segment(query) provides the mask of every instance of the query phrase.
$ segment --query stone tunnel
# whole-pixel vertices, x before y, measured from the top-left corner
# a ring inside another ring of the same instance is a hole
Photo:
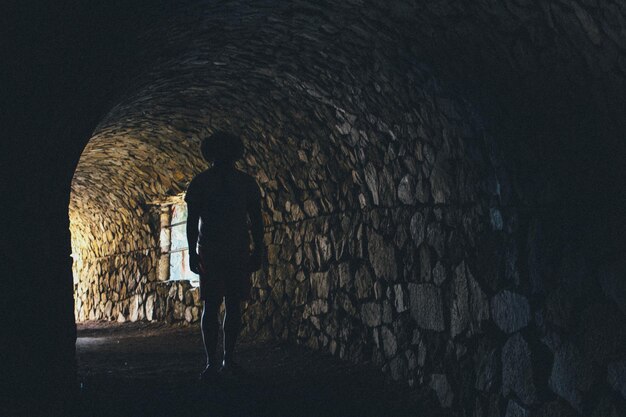
[[[29,350],[43,364],[56,358],[42,378],[73,380],[74,321],[197,323],[202,310],[195,277],[187,271],[183,195],[191,178],[208,167],[198,152],[201,139],[216,130],[229,130],[245,139],[245,155],[237,167],[255,177],[260,187],[268,257],[265,267],[253,275],[252,298],[245,305],[243,333],[252,340],[283,341],[326,353],[345,361],[372,364],[395,382],[433,394],[441,416],[619,416],[626,412],[626,298],[623,226],[626,88],[626,7],[619,2],[590,0],[473,2],[350,1],[341,3],[252,1],[109,4],[94,7],[76,6],[67,15],[50,5],[52,22],[38,30],[51,48],[35,81],[23,72],[13,84],[27,91],[14,126],[30,139],[11,144],[42,168],[34,173],[21,156],[2,164],[22,180],[7,186],[19,214],[5,252],[9,274],[30,277],[22,289],[30,313],[15,318],[58,336],[44,341],[15,329],[11,341],[38,345]],[[39,254],[34,263],[23,265],[8,244]]]

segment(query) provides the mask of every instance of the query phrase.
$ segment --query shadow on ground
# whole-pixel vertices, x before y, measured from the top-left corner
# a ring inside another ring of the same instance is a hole
[[[238,361],[249,373],[249,378],[213,386],[199,384],[198,376],[204,365],[204,357],[199,327],[173,327],[160,324],[135,323],[125,324],[88,323],[78,326],[77,357],[79,377],[82,385],[79,414],[87,416],[359,416],[430,416],[428,404],[433,399],[404,385],[391,382],[375,367],[368,365],[355,365],[322,353],[289,344],[265,343],[242,343],[237,349]]]

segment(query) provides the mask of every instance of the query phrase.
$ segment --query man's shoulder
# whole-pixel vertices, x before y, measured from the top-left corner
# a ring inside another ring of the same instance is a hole
[[[194,176],[191,181],[190,184],[195,183],[200,183],[207,180],[210,176],[211,174],[209,169],[206,170],[201,172]]]
[[[187,187],[187,190],[185,194],[185,201],[192,201],[199,200],[204,193],[205,184],[206,184],[208,176],[208,170],[206,170],[193,177]]]

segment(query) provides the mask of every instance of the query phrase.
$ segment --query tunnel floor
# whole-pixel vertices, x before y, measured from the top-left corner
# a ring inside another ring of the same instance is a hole
[[[372,365],[356,365],[304,347],[284,343],[242,342],[237,348],[238,361],[250,375],[246,379],[216,386],[201,385],[197,378],[205,363],[199,326],[181,327],[150,323],[110,323],[92,322],[78,325],[77,355],[78,371],[81,387],[80,415],[91,416],[324,416],[433,416],[428,405],[432,398],[403,384],[392,382]]]

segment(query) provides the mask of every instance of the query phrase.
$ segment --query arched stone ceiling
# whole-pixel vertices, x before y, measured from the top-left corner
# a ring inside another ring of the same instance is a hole
[[[200,78],[209,72],[212,63],[258,62],[259,67],[274,63],[276,76],[292,75],[299,79],[309,72],[315,81],[316,69],[327,69],[327,74],[339,82],[359,86],[367,82],[384,62],[398,72],[426,63],[434,69],[438,77],[449,82],[496,115],[507,114],[506,122],[517,121],[517,126],[533,132],[549,124],[565,126],[575,118],[603,117],[622,130],[624,126],[620,114],[624,107],[624,9],[619,2],[548,1],[462,2],[440,0],[426,2],[384,1],[361,1],[336,4],[301,2],[190,2],[165,9],[167,16],[155,22],[153,29],[140,37],[137,49],[138,61],[163,70],[159,78],[167,78],[185,67]],[[573,140],[551,138],[562,146]],[[350,74],[360,73],[364,76],[360,79],[351,79]],[[535,123],[526,122],[531,116]]]
[[[128,84],[133,87],[119,94],[120,101],[100,123],[77,168],[73,189],[75,195],[83,195],[79,190],[98,190],[101,178],[108,178],[129,189],[133,197],[117,196],[118,201],[148,201],[156,196],[181,192],[191,175],[204,165],[197,157],[198,138],[212,129],[223,128],[240,132],[248,141],[256,163],[270,179],[280,170],[286,176],[281,182],[293,199],[305,181],[317,182],[327,201],[323,205],[330,211],[354,206],[360,192],[359,184],[348,180],[341,194],[348,198],[341,204],[327,183],[362,177],[363,168],[378,157],[372,148],[386,149],[419,127],[419,101],[425,90],[450,91],[471,100],[486,128],[494,130],[497,141],[514,156],[508,170],[518,168],[527,183],[526,193],[548,177],[562,187],[562,181],[606,188],[611,163],[601,163],[600,159],[624,150],[616,134],[623,130],[622,119],[615,117],[623,107],[625,47],[624,10],[620,3],[507,1],[466,3],[449,1],[413,2],[383,1],[333,3],[219,2],[191,2],[164,9],[168,14],[138,38],[137,60],[148,67]],[[584,175],[576,167],[586,162],[597,171],[595,176]],[[311,151],[320,156],[316,167],[309,159]],[[99,189],[115,201],[114,193],[109,187]],[[607,145],[597,146],[593,140],[604,140]],[[435,132],[419,132],[427,137]]]

